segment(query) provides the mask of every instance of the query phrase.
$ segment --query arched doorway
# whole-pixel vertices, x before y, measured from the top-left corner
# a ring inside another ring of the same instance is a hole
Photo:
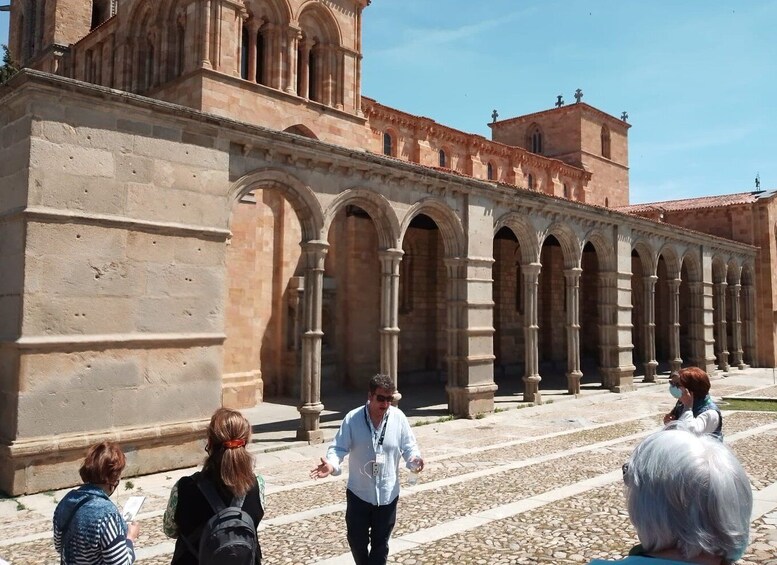
[[[502,381],[509,389],[521,383],[521,376],[525,373],[524,360],[525,341],[524,320],[524,304],[521,265],[521,251],[520,242],[510,227],[502,227],[495,235],[493,243],[494,264],[493,269],[494,335],[494,350],[495,360],[494,365],[495,379],[502,389]]]

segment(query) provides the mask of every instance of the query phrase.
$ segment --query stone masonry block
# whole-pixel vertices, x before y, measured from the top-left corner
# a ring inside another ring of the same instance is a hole
[[[30,167],[36,168],[54,173],[64,173],[89,177],[103,177],[112,178],[115,171],[114,155],[109,151],[81,147],[73,145],[61,144],[54,144],[41,139],[32,139],[30,153]],[[45,189],[54,190],[55,186],[49,186]]]
[[[136,298],[132,297],[121,298],[111,297],[81,297],[53,296],[47,293],[37,294],[27,293],[24,303],[23,331],[25,335],[39,335],[102,334],[125,333],[135,331],[133,321],[136,310]]]
[[[99,258],[119,261],[123,260],[126,246],[127,231],[118,229],[107,229],[99,226],[70,224],[53,224],[34,222],[29,222],[27,228],[27,256],[49,256]]]

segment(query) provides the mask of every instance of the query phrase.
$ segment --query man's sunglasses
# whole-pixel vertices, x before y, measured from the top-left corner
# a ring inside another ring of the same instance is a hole
[[[376,394],[375,397],[377,402],[392,402],[393,400],[393,395],[387,396]]]

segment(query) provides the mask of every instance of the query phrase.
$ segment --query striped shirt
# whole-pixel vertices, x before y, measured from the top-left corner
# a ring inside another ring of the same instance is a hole
[[[53,524],[55,548],[60,555],[62,565],[131,565],[136,560],[132,541],[126,538],[128,526],[121,516],[118,509],[101,488],[87,483],[78,489],[69,492],[58,505],[54,514]],[[85,497],[89,497],[88,501],[78,508],[73,516],[73,512],[76,506]],[[61,530],[72,514],[73,517],[65,532]]]

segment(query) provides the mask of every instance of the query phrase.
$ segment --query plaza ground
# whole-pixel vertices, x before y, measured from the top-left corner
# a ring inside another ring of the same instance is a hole
[[[576,399],[557,389],[543,389],[544,406],[528,406],[521,402],[520,386],[504,382],[496,399],[497,413],[473,420],[447,420],[442,392],[437,389],[405,389],[401,407],[407,412],[428,464],[417,486],[403,488],[397,525],[392,539],[390,563],[409,565],[465,564],[586,563],[595,557],[618,558],[637,541],[624,506],[620,467],[636,443],[660,426],[661,415],[673,404],[663,380],[656,384],[639,384],[636,392],[617,395],[588,384]],[[253,451],[267,484],[267,511],[259,532],[266,564],[351,564],[344,532],[345,477],[313,481],[307,475],[326,446],[310,446],[293,439],[298,417],[293,402],[267,403],[245,412],[254,425]],[[777,412],[726,411],[723,403],[725,438],[749,472],[755,493],[751,544],[741,564],[777,565]],[[67,490],[0,500],[0,556],[14,564],[58,563],[51,540],[50,525],[54,506]],[[143,494],[148,498],[139,517],[142,533],[137,543],[139,563],[146,565],[169,563],[174,544],[163,535],[160,524],[170,489],[179,476],[193,472],[192,468],[123,480],[115,499],[122,505],[128,495]],[[747,369],[713,376],[712,396],[776,396],[777,390],[772,369]],[[345,412],[364,400],[365,393],[352,393],[325,400],[322,428],[330,439]]]

